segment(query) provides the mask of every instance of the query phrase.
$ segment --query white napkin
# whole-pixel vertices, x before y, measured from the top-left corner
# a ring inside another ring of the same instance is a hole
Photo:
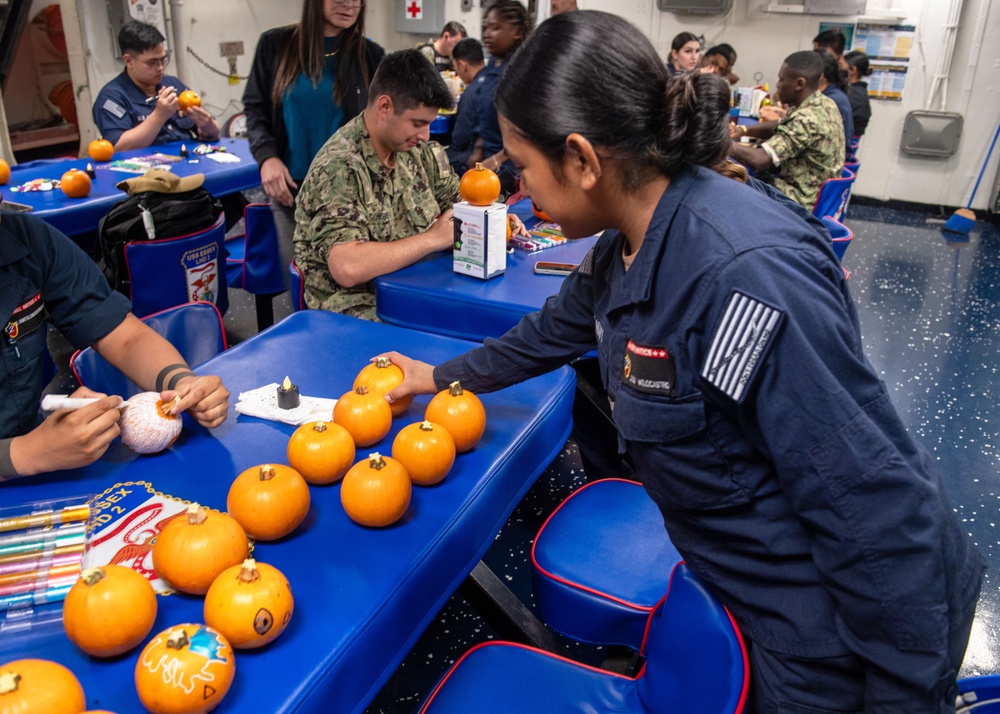
[[[299,425],[314,421],[331,421],[333,408],[337,399],[309,397],[300,394],[300,405],[293,409],[282,409],[277,406],[277,382],[248,391],[240,393],[235,408],[238,413],[260,418],[278,421],[293,425]]]
[[[238,163],[242,160],[236,155],[224,152],[214,152],[206,154],[207,158],[218,163]]]

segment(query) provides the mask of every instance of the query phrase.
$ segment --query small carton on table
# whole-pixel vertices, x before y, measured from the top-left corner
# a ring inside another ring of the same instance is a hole
[[[453,272],[485,280],[502,274],[506,267],[506,246],[507,206],[497,202],[486,206],[476,206],[464,201],[453,205],[455,242],[453,256]]]

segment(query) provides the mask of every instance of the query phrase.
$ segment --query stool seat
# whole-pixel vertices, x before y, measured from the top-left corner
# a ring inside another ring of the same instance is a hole
[[[955,714],[1000,714],[1000,675],[988,675],[960,680],[958,685],[961,696]]]
[[[639,483],[622,479],[602,479],[581,487],[560,504],[539,530],[532,548],[533,581],[536,598],[543,620],[553,629],[574,640],[594,644],[615,644],[640,649],[647,621],[666,589],[672,569],[682,558],[667,536],[660,511]]]

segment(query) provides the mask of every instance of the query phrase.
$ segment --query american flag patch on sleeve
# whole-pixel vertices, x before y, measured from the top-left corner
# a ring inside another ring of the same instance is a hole
[[[706,359],[701,372],[701,377],[737,402],[741,400],[757,368],[766,354],[775,331],[783,315],[781,311],[738,291],[734,291],[729,300],[721,320],[714,332]]]

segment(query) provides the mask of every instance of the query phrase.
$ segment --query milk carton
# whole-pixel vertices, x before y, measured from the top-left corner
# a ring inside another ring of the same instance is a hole
[[[453,204],[455,241],[453,256],[453,268],[454,272],[485,280],[502,274],[506,267],[506,241],[507,207],[500,203],[494,203],[487,206],[474,206],[465,201]]]

